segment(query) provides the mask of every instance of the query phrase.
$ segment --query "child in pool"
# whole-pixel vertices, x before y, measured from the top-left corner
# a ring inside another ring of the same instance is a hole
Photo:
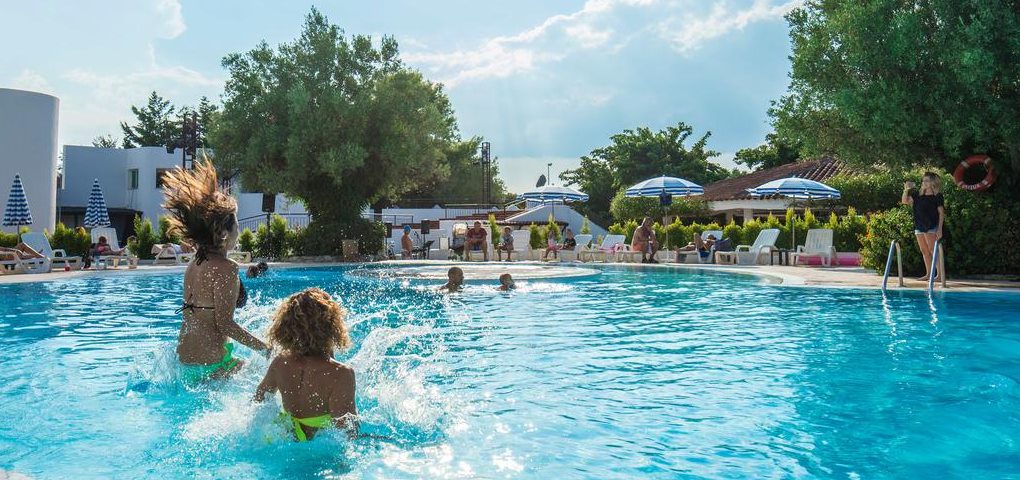
[[[322,289],[310,288],[289,297],[280,306],[269,329],[268,338],[271,344],[282,349],[281,353],[273,359],[254,396],[254,401],[262,402],[267,394],[280,392],[284,411],[280,416],[292,425],[297,441],[305,441],[312,438],[318,429],[334,426],[355,434],[358,428],[355,400],[355,374],[351,368],[332,359],[334,349],[347,349],[351,343],[344,321],[345,311]]]
[[[448,271],[448,282],[439,288],[440,291],[445,291],[451,293],[460,291],[463,289],[464,275],[463,270],[458,267],[451,267]]]
[[[509,291],[517,288],[512,278],[511,274],[505,273],[499,276],[500,286],[498,289],[500,291]]]

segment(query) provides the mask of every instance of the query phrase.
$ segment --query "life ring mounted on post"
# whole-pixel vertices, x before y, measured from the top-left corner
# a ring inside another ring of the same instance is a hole
[[[987,155],[979,154],[981,155],[973,155],[960,162],[953,174],[956,184],[961,188],[967,190],[980,192],[988,189],[996,181],[996,175],[993,167],[991,158]],[[968,169],[981,164],[986,169],[986,175],[980,182],[973,184],[969,184],[965,182],[964,177],[965,173]]]

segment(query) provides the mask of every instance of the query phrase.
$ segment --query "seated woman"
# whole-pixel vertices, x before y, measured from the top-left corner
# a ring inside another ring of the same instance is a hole
[[[282,352],[273,359],[254,396],[254,401],[262,402],[268,394],[280,392],[284,411],[280,415],[292,427],[297,441],[305,441],[313,438],[317,430],[331,426],[348,430],[352,434],[357,434],[358,426],[355,399],[355,374],[352,368],[333,359],[334,349],[347,349],[351,343],[344,321],[345,312],[326,292],[317,288],[310,288],[291,296],[281,304],[269,329],[268,338],[273,345],[281,348]]]
[[[547,260],[550,253],[552,253],[554,259],[558,259],[558,252],[560,248],[559,244],[556,243],[556,238],[559,234],[558,226],[553,226],[547,233],[547,247],[544,252],[543,256],[543,260]]]
[[[568,226],[564,232],[564,239],[562,243],[559,248],[561,250],[574,250],[577,245],[575,237],[573,231]]]
[[[164,253],[175,254],[194,253],[195,249],[186,243],[181,244],[171,243],[164,244],[154,244],[151,250],[151,253],[157,256]]]
[[[680,262],[681,254],[697,252],[702,258],[707,258],[712,247],[715,244],[716,240],[715,236],[711,234],[704,240],[702,240],[701,234],[696,232],[693,235],[692,241],[685,246],[677,249],[677,261]]]
[[[185,269],[183,283],[183,304],[178,310],[183,316],[176,350],[183,369],[185,379],[188,383],[230,376],[242,366],[243,362],[233,357],[233,345],[227,339],[233,339],[254,350],[267,354],[271,351],[266,344],[235,322],[234,315],[241,289],[238,265],[227,257],[227,252],[236,246],[239,230],[236,217],[237,201],[218,188],[217,172],[209,161],[203,161],[193,170],[175,169],[164,176],[165,209],[169,212],[171,229],[196,248],[195,258]]]

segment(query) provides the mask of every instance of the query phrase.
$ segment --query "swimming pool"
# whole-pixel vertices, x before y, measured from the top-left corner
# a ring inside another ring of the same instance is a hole
[[[173,312],[179,302],[181,274],[122,275],[0,286],[0,468],[39,478],[490,478],[861,477],[936,477],[1000,478],[1020,472],[1020,295],[946,292],[930,300],[924,293],[781,287],[754,277],[698,271],[608,267],[591,276],[521,281],[519,291],[505,294],[475,283],[459,296],[438,296],[414,281],[353,275],[350,267],[275,269],[268,277],[247,282],[253,300],[239,314],[240,321],[261,334],[279,299],[306,286],[321,286],[348,306],[355,349],[340,356],[356,368],[363,430],[377,437],[350,442],[327,433],[304,445],[283,440],[271,420],[279,407],[248,402],[267,362],[239,347],[250,363],[235,379],[191,390],[176,383],[173,350],[179,319]]]

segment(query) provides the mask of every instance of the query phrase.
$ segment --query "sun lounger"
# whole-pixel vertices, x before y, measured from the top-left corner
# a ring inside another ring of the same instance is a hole
[[[797,265],[802,258],[809,258],[813,257],[820,258],[823,266],[830,266],[834,259],[838,264],[838,260],[833,243],[833,231],[830,229],[812,229],[808,231],[805,241],[805,245],[798,246],[796,252],[790,254],[790,258],[793,265]]]
[[[510,252],[511,256],[516,255],[518,260],[532,259],[533,253],[530,244],[531,231],[527,228],[522,230],[516,230],[512,231],[513,244],[514,248],[512,252]]]
[[[745,265],[753,265],[759,263],[763,257],[769,255],[775,248],[775,243],[778,238],[779,233],[779,229],[765,229],[760,232],[753,245],[738,245],[733,252],[716,252],[715,256],[717,263],[727,263]]]
[[[78,256],[68,256],[65,250],[61,249],[53,249],[45,235],[38,232],[29,232],[22,234],[22,241],[28,246],[45,257],[51,266],[54,264],[61,264],[61,268],[64,266],[80,269],[83,265],[82,258]],[[49,271],[48,267],[45,271]]]
[[[604,238],[601,244],[598,248],[584,252],[584,257],[594,262],[597,258],[601,257],[602,261],[608,262],[611,255],[613,260],[617,259],[615,255],[618,250],[630,247],[625,245],[625,235],[619,234],[607,234]]]
[[[252,263],[252,256],[251,252],[245,251],[235,250],[231,250],[227,252],[227,258],[231,259],[238,263]]]
[[[91,236],[93,244],[98,243],[99,237],[106,237],[108,243],[113,250],[122,250],[119,244],[116,229],[109,227],[97,227],[92,229]],[[109,268],[117,268],[120,262],[125,261],[130,269],[137,268],[138,258],[132,255],[124,248],[123,253],[118,255],[101,254],[99,257],[106,261]]]
[[[187,252],[179,251],[180,245],[176,246],[173,244],[158,244],[153,246],[152,251],[155,256],[153,262],[154,265],[158,265],[162,262],[169,262],[176,265],[186,265],[195,257],[195,252]]]
[[[574,237],[576,244],[575,248],[571,250],[560,249],[559,253],[561,261],[575,261],[580,260],[583,253],[590,250],[589,244],[591,243],[593,236],[590,234],[579,234]]]

